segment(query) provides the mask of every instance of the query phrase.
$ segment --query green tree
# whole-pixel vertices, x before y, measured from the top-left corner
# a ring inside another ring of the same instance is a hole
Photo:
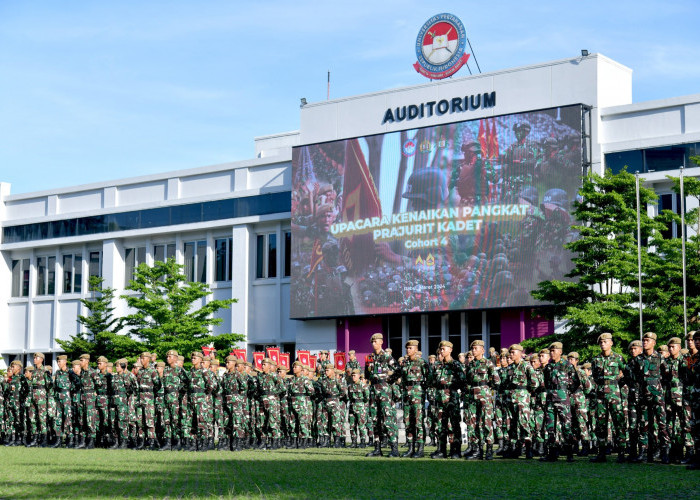
[[[114,288],[103,288],[103,277],[90,276],[87,287],[92,297],[80,301],[88,311],[88,316],[79,315],[77,319],[83,330],[66,340],[56,340],[69,357],[74,358],[83,353],[89,353],[95,356],[103,355],[111,359],[135,356],[141,348],[140,343],[125,335],[118,333],[123,329],[124,323],[123,318],[114,316]]]
[[[232,333],[212,335],[210,327],[221,323],[223,319],[214,317],[219,310],[227,308],[238,299],[216,300],[206,300],[211,293],[208,284],[197,282],[188,282],[182,271],[183,267],[172,258],[164,262],[157,262],[151,267],[143,263],[136,268],[134,278],[125,289],[134,293],[121,296],[135,313],[126,316],[125,322],[130,328],[131,334],[140,339],[147,350],[156,352],[162,359],[168,350],[173,349],[186,356],[206,345],[213,344],[220,356],[224,357],[237,342],[244,340],[244,335]]]
[[[564,245],[573,253],[573,269],[566,275],[571,281],[557,280],[541,282],[532,294],[535,298],[554,304],[545,311],[551,317],[566,319],[566,332],[560,339],[568,350],[576,350],[586,359],[597,353],[596,338],[602,332],[612,332],[618,350],[631,340],[638,337],[637,222],[635,176],[624,171],[616,175],[607,172],[604,176],[592,174],[584,178],[580,192],[581,200],[575,203],[574,219],[578,222],[574,227],[581,237]],[[662,228],[662,223],[647,216],[646,210],[641,210],[642,247],[642,269],[648,268],[649,257],[645,241]],[[656,196],[653,190],[640,187],[641,207],[656,201]],[[548,344],[552,338],[529,339],[522,344],[529,349],[537,349]]]

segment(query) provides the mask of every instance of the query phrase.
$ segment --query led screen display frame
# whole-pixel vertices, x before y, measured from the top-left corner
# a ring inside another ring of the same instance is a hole
[[[578,236],[572,229],[572,205],[582,184],[582,105],[578,104],[295,147],[292,162],[290,317],[294,319],[326,318],[405,313],[541,306],[530,294],[540,280],[563,279],[572,266],[571,255],[562,245]]]

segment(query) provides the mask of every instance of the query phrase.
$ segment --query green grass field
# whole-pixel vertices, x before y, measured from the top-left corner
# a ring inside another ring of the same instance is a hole
[[[364,450],[317,449],[302,451],[291,450],[279,451],[207,452],[203,453],[93,450],[38,449],[0,447],[0,498],[86,498],[109,497],[176,498],[209,497],[300,498],[466,498],[700,498],[700,474],[680,466],[646,465],[589,464],[587,459],[580,458],[574,463],[543,464],[537,461],[511,460],[478,461],[452,460],[364,458]]]

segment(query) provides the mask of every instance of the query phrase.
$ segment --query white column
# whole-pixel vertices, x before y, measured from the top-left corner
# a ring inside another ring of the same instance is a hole
[[[247,225],[237,225],[232,227],[232,276],[231,297],[238,299],[238,302],[231,305],[231,326],[232,332],[242,334],[248,337],[249,314],[250,279],[252,271],[255,265],[250,255],[251,239],[251,228]]]

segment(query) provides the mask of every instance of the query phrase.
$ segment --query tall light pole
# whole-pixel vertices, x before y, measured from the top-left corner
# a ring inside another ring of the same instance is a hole
[[[641,265],[641,225],[640,202],[640,192],[639,173],[637,170],[635,174],[636,184],[636,193],[637,215],[637,236],[638,270],[639,310],[639,321],[640,341],[643,337],[643,324],[642,301],[642,288]]]

